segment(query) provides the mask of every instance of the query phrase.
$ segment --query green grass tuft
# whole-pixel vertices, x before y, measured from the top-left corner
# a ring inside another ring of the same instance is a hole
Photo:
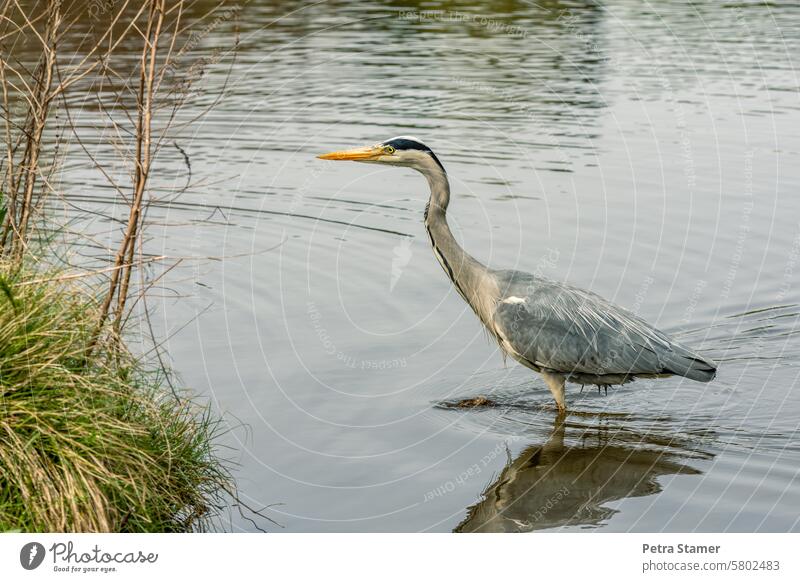
[[[95,300],[80,293],[76,285],[56,281],[30,284],[31,274],[15,273],[0,263],[0,531],[17,530],[32,532],[170,532],[208,529],[231,488],[229,473],[216,457],[213,445],[217,425],[206,410],[165,390],[164,374],[149,370],[118,347],[96,347],[89,363],[84,357],[98,316]]]

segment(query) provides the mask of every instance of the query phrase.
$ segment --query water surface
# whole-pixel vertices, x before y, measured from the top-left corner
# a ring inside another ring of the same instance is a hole
[[[150,208],[149,253],[225,259],[186,262],[168,274],[148,303],[170,361],[187,385],[210,399],[230,430],[223,438],[244,500],[281,524],[284,531],[514,531],[600,529],[612,531],[795,531],[800,529],[798,342],[800,231],[800,105],[796,61],[800,44],[800,11],[783,3],[585,2],[404,2],[244,2],[238,21],[222,20],[198,41],[188,60],[219,52],[183,117],[187,120],[218,99],[216,105],[176,141],[191,159],[193,187],[173,201],[166,195]],[[503,358],[448,282],[432,254],[422,223],[427,183],[410,170],[318,161],[317,153],[412,134],[434,148],[452,178],[451,226],[469,253],[493,266],[529,270],[593,290],[626,307],[720,362],[719,378],[707,385],[678,378],[638,382],[604,392],[571,386],[567,394],[574,413],[557,423],[549,392],[539,377]],[[67,210],[112,208],[113,194],[78,154],[65,165]],[[178,149],[165,148],[160,184],[181,185],[189,178]],[[438,403],[485,394],[498,406],[456,411]],[[223,519],[233,530],[278,529],[264,520],[248,521],[233,508]],[[98,216],[82,227],[106,237],[119,226]],[[100,135],[89,106],[80,118],[86,133]],[[237,26],[242,34],[235,60],[226,51]],[[200,13],[214,4],[200,1],[192,9]],[[96,153],[113,157],[97,139]]]

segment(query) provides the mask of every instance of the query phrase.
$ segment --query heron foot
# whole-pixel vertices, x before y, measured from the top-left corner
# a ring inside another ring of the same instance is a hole
[[[550,390],[556,402],[559,414],[563,414],[567,411],[565,396],[565,375],[547,372],[541,372],[542,377]]]

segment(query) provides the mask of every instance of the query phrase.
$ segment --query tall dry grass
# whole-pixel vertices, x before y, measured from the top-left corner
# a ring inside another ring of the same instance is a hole
[[[112,242],[106,253],[109,268],[98,269],[104,276],[105,291],[102,297],[95,334],[97,340],[107,320],[113,321],[113,331],[120,333],[136,297],[131,285],[133,274],[142,260],[142,242],[153,166],[165,143],[171,143],[176,118],[190,96],[190,87],[198,77],[195,65],[185,59],[198,40],[191,30],[205,20],[186,22],[184,0],[133,0],[78,2],[0,0],[0,140],[5,150],[0,157],[0,257],[11,260],[38,259],[39,248],[34,243],[49,228],[44,211],[47,200],[57,193],[57,175],[64,141],[71,141],[74,149],[82,149],[88,165],[101,174],[127,211],[116,242]],[[91,103],[109,147],[119,155],[116,161],[100,160],[84,145],[77,119],[76,103]],[[91,21],[90,32],[65,42],[76,22],[84,24]],[[226,5],[222,2],[205,19],[210,19]],[[70,54],[65,54],[63,46],[70,45]]]
[[[182,531],[208,528],[217,510],[236,496],[228,474],[212,448],[217,424],[191,400],[165,389],[169,371],[149,368],[127,351],[124,341],[125,325],[145,286],[133,290],[132,275],[144,261],[142,240],[153,164],[188,94],[181,38],[189,38],[183,0],[119,0],[115,2],[81,2],[0,0],[0,177],[0,530],[51,531]],[[95,271],[93,285],[83,276],[47,273],[44,239],[50,236],[45,204],[58,190],[57,177],[65,133],[85,152],[89,163],[106,178],[127,211],[116,242],[104,253],[109,263]],[[82,143],[71,104],[88,94],[93,97],[127,171],[122,177],[92,156]],[[64,41],[73,24],[94,8],[92,28],[76,54],[63,54]],[[20,46],[33,60],[18,57]],[[131,64],[131,51],[139,57]]]
[[[83,357],[96,325],[97,303],[69,280],[47,279],[0,263],[0,530],[49,531],[183,531],[206,528],[231,488],[229,476],[212,449],[217,426],[203,409],[186,399],[177,399],[164,390],[160,372],[148,370],[130,354],[120,352],[118,345],[97,344],[90,364]]]

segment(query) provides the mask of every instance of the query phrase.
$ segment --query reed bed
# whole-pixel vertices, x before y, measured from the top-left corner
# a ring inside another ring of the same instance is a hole
[[[230,476],[216,457],[212,445],[218,426],[202,408],[163,389],[162,371],[147,369],[131,355],[120,351],[117,343],[98,342],[90,362],[85,359],[86,348],[93,338],[99,308],[96,298],[88,297],[74,283],[54,277],[41,281],[41,273],[34,274],[0,265],[0,530],[49,531],[151,531],[166,532],[202,529],[230,489]]]
[[[35,3],[0,0],[0,181],[0,531],[69,532],[172,532],[210,529],[221,508],[239,504],[230,475],[214,446],[220,424],[187,394],[176,392],[164,365],[153,368],[129,352],[125,342],[128,323],[137,321],[132,310],[151,286],[145,282],[134,289],[133,274],[145,261],[142,236],[148,202],[153,198],[149,180],[160,149],[170,138],[171,122],[186,99],[193,78],[180,40],[192,43],[191,22],[184,21],[184,2],[159,0],[81,3],[50,0]],[[113,172],[84,150],[88,165],[107,178],[127,212],[112,243],[92,266],[94,277],[75,276],[75,265],[51,271],[69,251],[52,244],[54,228],[45,212],[47,199],[59,196],[58,173],[65,136],[82,148],[71,105],[75,96],[94,102],[100,123],[106,123],[127,173]],[[77,54],[61,54],[65,36],[87,10],[93,26]],[[19,46],[37,58],[26,61],[18,57]]]

